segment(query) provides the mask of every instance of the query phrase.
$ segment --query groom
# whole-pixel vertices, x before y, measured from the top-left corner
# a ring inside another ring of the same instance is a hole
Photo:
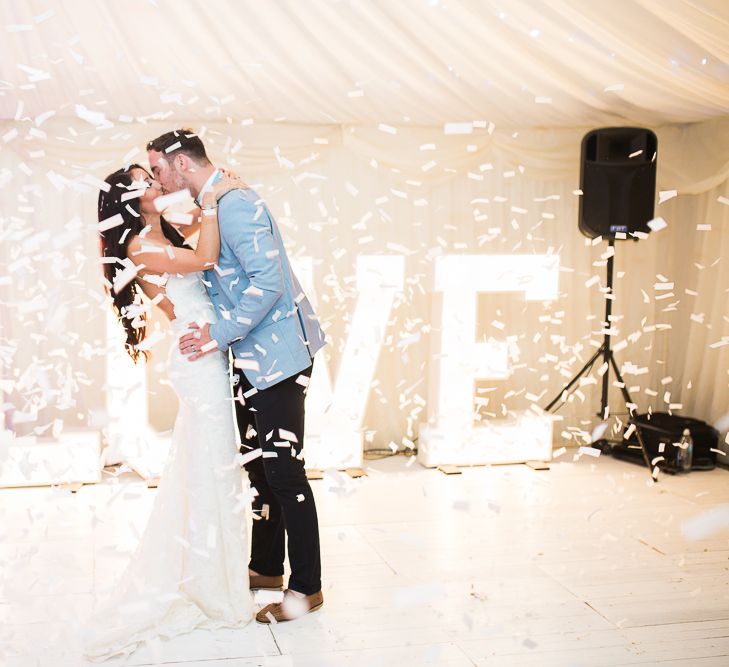
[[[282,603],[264,606],[255,617],[259,623],[284,622],[319,608],[323,604],[318,523],[314,498],[304,470],[304,400],[315,354],[324,344],[324,336],[312,308],[290,266],[278,227],[262,199],[250,188],[238,188],[220,197],[217,210],[221,241],[219,261],[215,268],[205,271],[205,284],[219,318],[215,324],[190,325],[194,331],[179,338],[180,350],[193,361],[214,350],[231,351],[237,384],[234,403],[249,480],[257,493],[253,501],[254,518],[249,569],[251,589],[282,589],[283,583],[286,532],[291,575]],[[198,202],[221,174],[208,159],[202,140],[191,130],[183,129],[165,133],[147,144],[150,169],[166,193],[188,188]],[[203,215],[213,215],[215,210],[202,210]]]

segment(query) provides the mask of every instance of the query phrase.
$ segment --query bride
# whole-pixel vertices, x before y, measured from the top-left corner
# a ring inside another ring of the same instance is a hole
[[[128,655],[148,639],[169,638],[199,628],[241,627],[250,621],[253,605],[249,588],[247,538],[240,468],[235,459],[237,452],[227,362],[223,353],[209,354],[192,364],[172,344],[167,372],[180,402],[170,452],[146,529],[136,550],[109,599],[97,610],[85,630],[84,655],[92,661],[119,655]],[[201,271],[217,262],[220,243],[215,200],[241,182],[225,176],[201,202],[206,214],[201,217],[198,245],[194,250],[184,243],[184,238],[157,212],[154,201],[162,192],[159,184],[140,166],[134,165],[107,176],[108,192],[100,191],[98,210],[105,275],[115,310],[126,333],[126,350],[135,361],[144,354],[145,312],[149,307],[141,302],[140,289],[169,318],[176,339],[186,331],[189,322],[215,321],[215,313],[201,281]]]

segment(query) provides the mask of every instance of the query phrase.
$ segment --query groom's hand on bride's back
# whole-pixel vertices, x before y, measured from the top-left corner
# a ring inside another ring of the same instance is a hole
[[[194,361],[205,355],[218,349],[217,341],[212,339],[209,332],[210,324],[206,323],[201,326],[198,323],[194,322],[187,325],[191,331],[180,337],[178,343],[180,352],[184,355],[188,356],[188,361]]]

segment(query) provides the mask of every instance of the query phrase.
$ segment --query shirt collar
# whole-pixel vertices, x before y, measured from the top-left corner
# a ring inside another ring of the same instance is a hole
[[[196,197],[195,202],[199,208],[203,193],[208,191],[212,189],[212,186],[217,180],[220,175],[220,171],[216,168],[207,180]]]

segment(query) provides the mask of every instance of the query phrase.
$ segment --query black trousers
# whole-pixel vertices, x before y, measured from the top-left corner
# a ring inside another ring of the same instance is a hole
[[[288,533],[288,553],[291,574],[287,587],[308,595],[321,591],[321,562],[317,512],[313,495],[305,473],[304,462],[301,452],[304,443],[305,387],[295,380],[300,376],[310,377],[312,367],[269,388],[244,396],[253,389],[241,370],[233,369],[239,381],[234,389],[236,415],[242,443],[241,452],[245,454],[261,447],[263,454],[245,464],[251,485],[258,491],[252,502],[254,517],[252,529],[250,569],[262,575],[275,576],[284,574],[285,542]]]

